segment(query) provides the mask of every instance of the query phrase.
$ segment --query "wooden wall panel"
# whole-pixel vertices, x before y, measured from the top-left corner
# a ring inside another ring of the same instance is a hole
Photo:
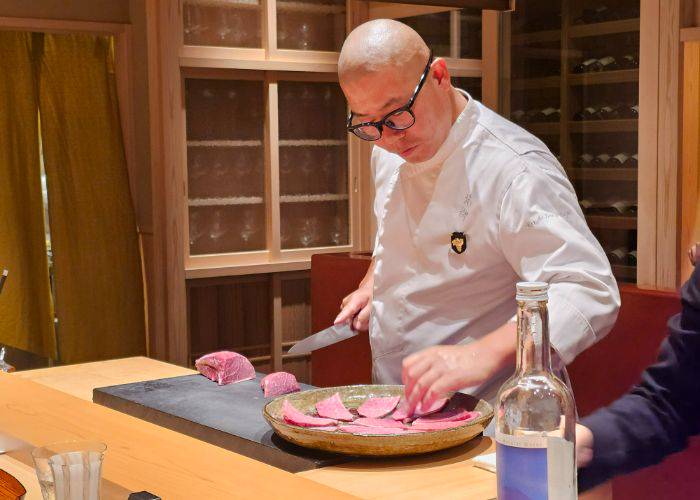
[[[683,50],[684,60],[683,64],[682,113],[682,164],[681,243],[680,247],[681,281],[687,280],[692,271],[692,266],[685,253],[693,243],[700,240],[700,231],[698,218],[698,212],[700,197],[700,177],[699,173],[700,165],[700,42],[684,43]]]
[[[311,334],[311,310],[310,283],[308,273],[305,273],[307,276],[294,279],[284,279],[281,284],[282,308],[282,341],[285,343],[300,340]]]

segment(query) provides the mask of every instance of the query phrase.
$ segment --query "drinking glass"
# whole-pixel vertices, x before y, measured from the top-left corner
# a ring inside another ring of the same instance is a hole
[[[76,441],[50,444],[33,450],[32,455],[44,500],[99,500],[100,496],[101,467],[106,447],[105,443],[86,441]]]

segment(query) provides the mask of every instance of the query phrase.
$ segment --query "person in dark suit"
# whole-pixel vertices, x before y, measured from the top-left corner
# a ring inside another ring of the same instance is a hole
[[[581,492],[604,482],[617,475],[628,473],[660,462],[668,455],[687,448],[689,437],[700,433],[700,266],[696,265],[700,244],[695,244],[688,254],[695,268],[690,278],[683,286],[681,292],[682,312],[670,318],[668,324],[669,334],[662,344],[655,364],[646,369],[639,385],[607,407],[602,408],[583,419],[577,427],[577,458],[579,466],[578,485]]]

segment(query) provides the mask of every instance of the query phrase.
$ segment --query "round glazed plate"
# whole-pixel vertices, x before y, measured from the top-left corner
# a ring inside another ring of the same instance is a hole
[[[284,421],[282,413],[283,402],[287,400],[300,411],[307,414],[315,414],[315,403],[327,398],[338,392],[344,405],[352,411],[361,405],[367,398],[403,395],[405,389],[400,385],[357,385],[315,389],[281,396],[268,403],[263,410],[264,417],[280,437],[295,444],[309,448],[351,455],[380,456],[393,456],[410,455],[433,452],[462,444],[481,434],[493,416],[493,408],[487,402],[465,394],[457,393],[452,397],[446,408],[458,407],[473,411],[479,411],[481,416],[461,426],[443,430],[397,435],[356,435],[338,431],[326,431],[307,428],[290,424]]]

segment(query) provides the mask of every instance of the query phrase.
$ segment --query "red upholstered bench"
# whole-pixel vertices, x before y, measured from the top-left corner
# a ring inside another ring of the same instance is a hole
[[[674,292],[643,290],[624,284],[621,288],[622,305],[616,325],[606,338],[579,356],[569,368],[580,416],[587,415],[595,409],[611,402],[637,383],[644,368],[655,360],[661,340],[666,336],[666,323],[669,317],[680,310],[679,295]],[[615,499],[683,499],[700,498],[700,439],[695,439],[688,450],[670,457],[661,464],[615,480],[613,486]],[[313,331],[317,331],[330,325],[338,312],[342,298],[353,291],[364,275],[370,263],[370,256],[366,254],[326,254],[313,256],[311,270],[311,299]],[[312,384],[319,386],[330,386],[371,382],[371,354],[366,333],[352,339],[312,353]]]

